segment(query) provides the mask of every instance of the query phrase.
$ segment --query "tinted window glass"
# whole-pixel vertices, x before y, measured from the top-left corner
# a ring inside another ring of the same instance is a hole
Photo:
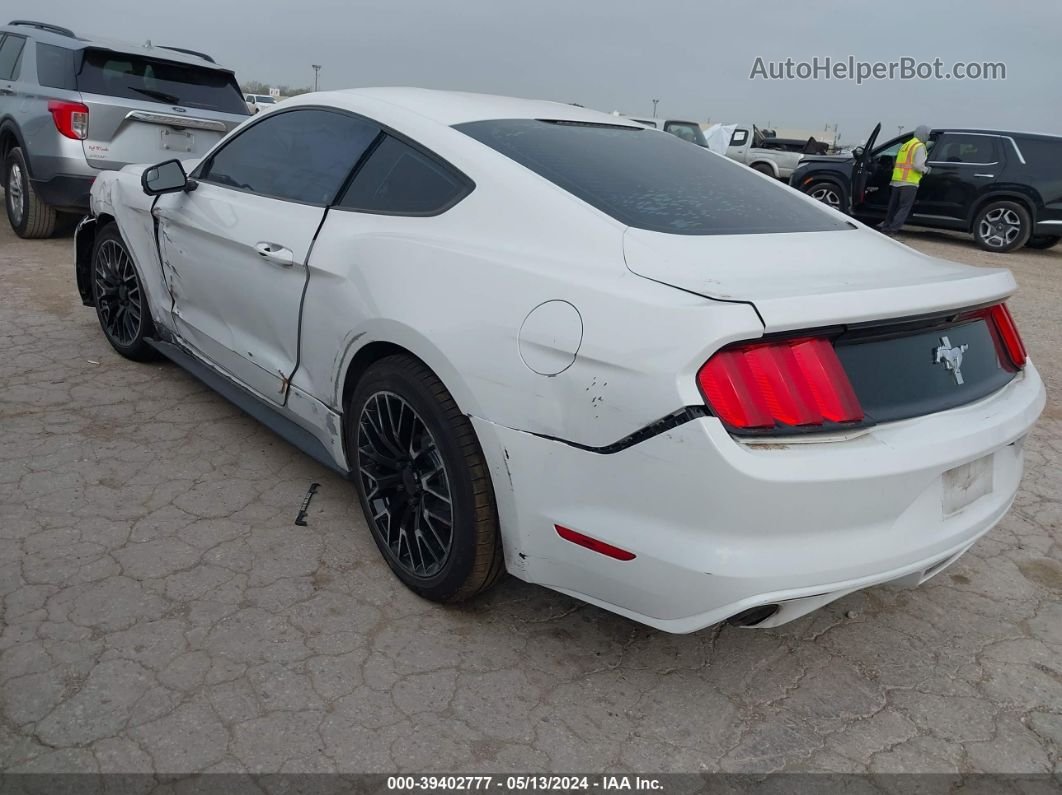
[[[996,148],[997,140],[994,136],[951,134],[943,134],[939,139],[932,150],[932,160],[938,162],[981,164],[991,163],[998,160]]]
[[[670,122],[665,125],[666,131],[688,142],[694,143],[703,146],[707,146],[706,140],[699,126],[695,123],[679,122]]]
[[[456,128],[502,153],[625,224],[647,230],[679,234],[742,234],[832,230],[852,228],[842,219],[770,182],[743,166],[667,135],[640,128],[518,119],[459,124]]]
[[[748,141],[748,131],[744,129],[739,129],[734,131],[729,146],[742,146]]]
[[[466,179],[447,165],[391,136],[386,136],[359,171],[340,203],[341,207],[360,211],[391,214],[424,215],[436,214],[448,208],[467,193],[470,187]]]
[[[312,204],[330,204],[354,166],[379,132],[378,128],[366,120],[344,114],[316,109],[275,112],[239,134],[214,155],[199,178],[218,184],[263,195]]]
[[[1049,173],[1056,174],[1062,171],[1062,138],[1049,139],[1045,138],[1025,138],[1017,137],[1015,142],[1026,162],[1027,166],[1035,169],[1040,173]],[[1004,141],[1003,145],[1009,163],[1013,165],[1022,165],[1016,150],[1010,141]]]
[[[11,80],[18,78],[19,65],[25,40],[22,36],[6,35],[0,45],[0,79]]]
[[[77,79],[78,88],[81,92],[246,115],[248,111],[233,74],[219,70],[158,60],[135,55],[97,50],[87,50]]]
[[[35,44],[37,67],[38,81],[41,86],[70,90],[76,90],[74,59],[74,52],[68,49],[38,42]]]

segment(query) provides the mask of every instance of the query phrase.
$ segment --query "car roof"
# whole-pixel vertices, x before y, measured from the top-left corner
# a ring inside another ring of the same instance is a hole
[[[933,130],[936,132],[961,133],[970,133],[986,135],[994,135],[1019,138],[1034,138],[1055,141],[1062,141],[1062,136],[1054,134],[1033,132],[1013,131],[993,129],[973,128],[956,128],[948,127]]]
[[[23,24],[0,26],[0,33],[7,32],[31,38],[42,43],[73,50],[100,49],[126,54],[145,56],[160,60],[168,61],[231,72],[232,70],[216,63],[203,54],[173,49],[176,45],[153,45],[149,43],[140,44],[104,37],[69,35],[37,27],[28,22]]]
[[[476,93],[404,87],[362,88],[308,94],[298,98],[299,104],[330,102],[354,110],[365,101],[372,103],[383,103],[447,126],[470,122],[497,119],[542,119],[627,126],[638,129],[645,129],[640,125],[627,119],[565,103]]]

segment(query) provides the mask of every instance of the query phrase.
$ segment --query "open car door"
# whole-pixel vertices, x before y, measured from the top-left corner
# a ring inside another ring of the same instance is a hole
[[[881,128],[880,122],[875,127],[862,148],[857,148],[854,153],[854,160],[851,179],[852,181],[850,193],[853,212],[864,201],[868,177],[872,161],[873,150]]]

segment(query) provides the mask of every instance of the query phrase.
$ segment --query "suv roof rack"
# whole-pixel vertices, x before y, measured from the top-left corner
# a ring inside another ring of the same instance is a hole
[[[67,28],[42,22],[29,20],[14,20],[9,23],[9,26],[22,26],[29,27],[67,37],[76,39],[77,37],[73,31]]]
[[[198,57],[212,63],[216,63],[215,59],[209,55],[201,52],[185,48],[173,46],[158,45],[160,49],[165,49],[181,53]]]

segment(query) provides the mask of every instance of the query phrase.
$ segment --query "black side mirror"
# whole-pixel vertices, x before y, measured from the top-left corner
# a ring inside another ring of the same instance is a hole
[[[142,174],[141,182],[143,191],[150,196],[181,192],[192,189],[194,184],[189,181],[180,160],[173,159],[148,167]]]

